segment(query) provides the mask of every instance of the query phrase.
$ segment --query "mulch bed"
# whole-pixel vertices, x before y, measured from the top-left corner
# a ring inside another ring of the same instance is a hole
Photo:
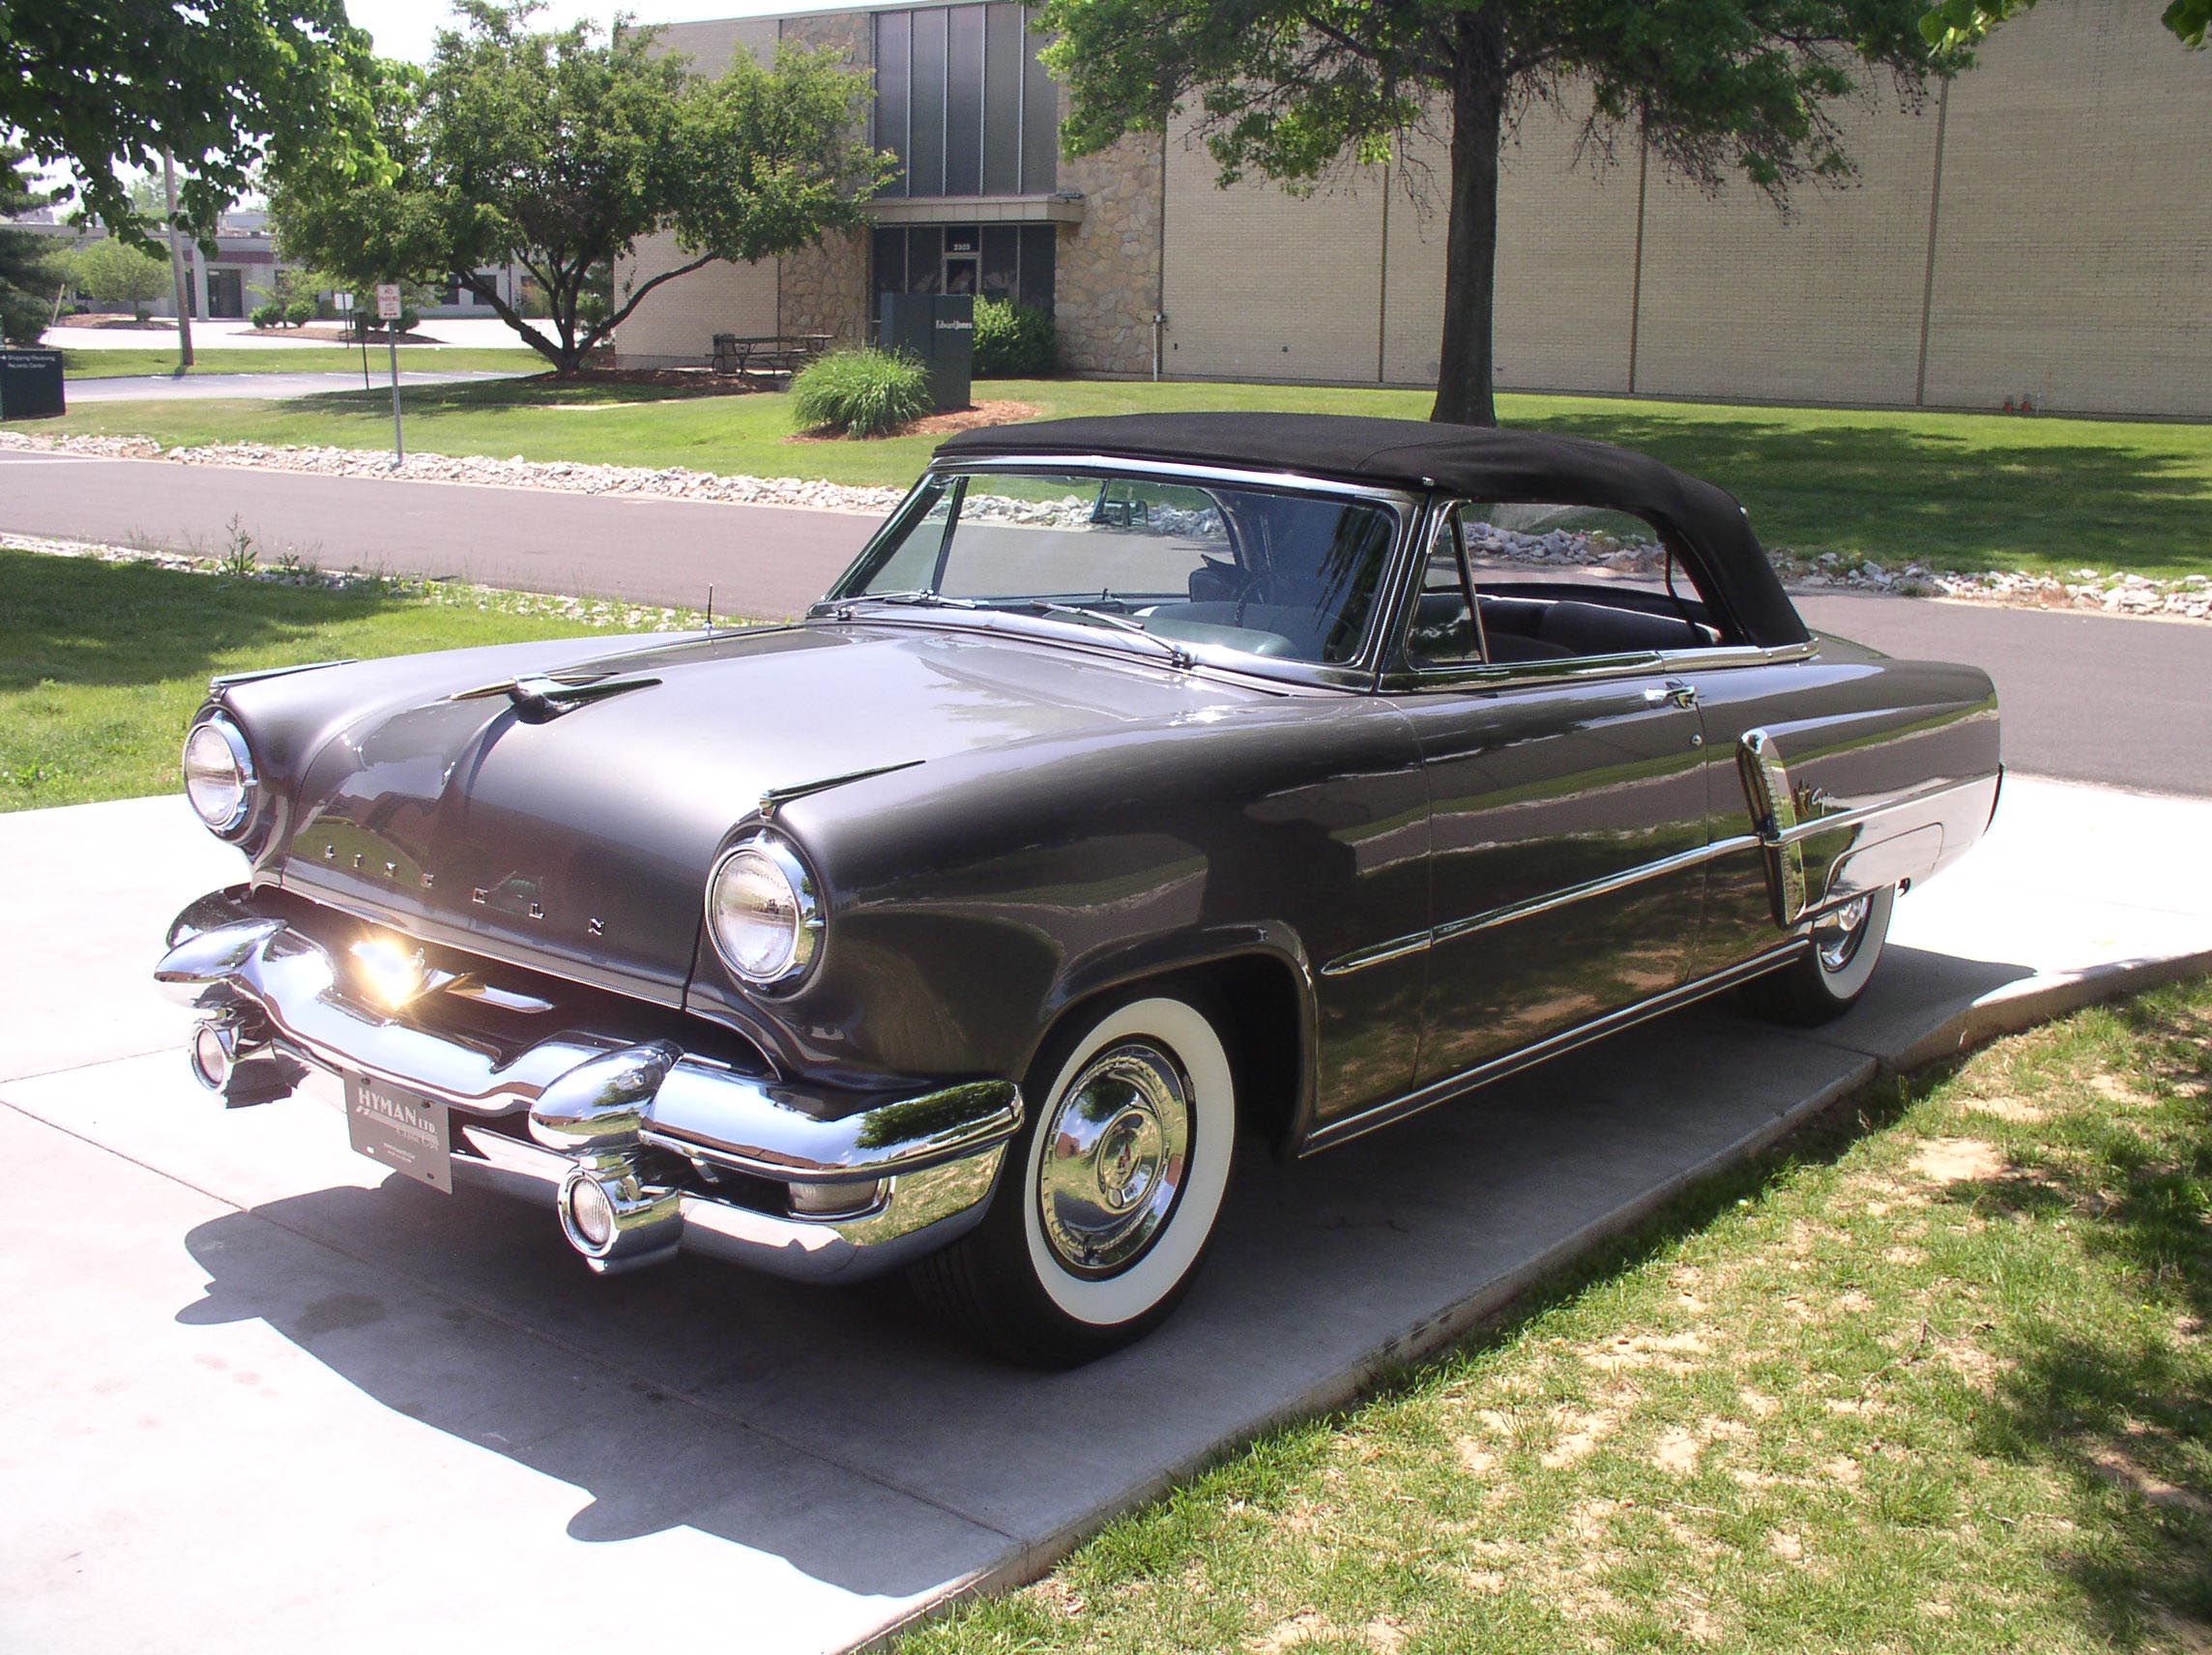
[[[901,427],[889,436],[942,435],[969,429],[1024,421],[1040,418],[1042,410],[1033,405],[1014,400],[995,400],[976,403],[966,409],[931,415]],[[788,443],[813,443],[846,441],[847,437],[826,433],[798,433],[782,439]]]

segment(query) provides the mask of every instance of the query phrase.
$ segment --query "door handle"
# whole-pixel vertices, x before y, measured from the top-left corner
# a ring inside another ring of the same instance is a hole
[[[1663,687],[1646,687],[1644,692],[1646,705],[1654,708],[1664,705],[1670,705],[1686,710],[1696,708],[1698,701],[1696,686],[1685,682],[1671,682]]]

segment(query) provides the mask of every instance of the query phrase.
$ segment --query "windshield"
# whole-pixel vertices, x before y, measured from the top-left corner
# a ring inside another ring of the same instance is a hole
[[[1166,646],[1205,645],[1262,657],[1339,665],[1359,654],[1397,520],[1386,506],[1330,495],[1116,476],[1019,472],[934,477],[831,596],[1027,613],[1149,636]]]

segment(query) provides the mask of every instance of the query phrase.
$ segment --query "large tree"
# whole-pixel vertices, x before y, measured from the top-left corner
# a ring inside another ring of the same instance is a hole
[[[1251,170],[1304,189],[1347,160],[1382,161],[1434,116],[1449,131],[1444,308],[1435,420],[1495,424],[1493,321],[1500,146],[1528,106],[1563,103],[1576,87],[1590,154],[1608,156],[1621,140],[1647,144],[1650,160],[1711,189],[1732,172],[1780,201],[1800,182],[1848,178],[1851,168],[1833,108],[1871,72],[1888,76],[1907,100],[1955,62],[1917,26],[1927,0],[1048,0],[1042,20],[1057,36],[1048,62],[1072,94],[1062,142],[1072,154],[1095,152],[1129,131],[1161,131],[1177,115],[1191,116],[1227,185]]]
[[[133,196],[127,169],[158,173],[166,151],[183,172],[179,222],[201,236],[211,235],[220,212],[247,187],[257,166],[315,145],[339,163],[356,152],[334,137],[355,129],[362,112],[352,71],[368,56],[368,37],[349,25],[342,0],[0,0],[0,131],[13,127],[24,147],[44,164],[69,169],[89,214],[130,239],[146,239],[154,216]]]
[[[25,175],[27,158],[20,149],[0,145],[0,338],[10,344],[32,345],[41,337],[56,296],[57,276],[48,239],[36,232],[10,226],[5,221],[47,203],[49,193],[34,187]]]
[[[172,290],[172,280],[169,263],[118,237],[108,236],[80,243],[70,250],[65,265],[72,285],[82,295],[102,302],[130,306],[137,320],[145,321],[150,304]]]
[[[701,78],[681,54],[652,52],[652,31],[622,29],[611,42],[584,23],[552,33],[527,27],[532,6],[463,0],[460,28],[441,33],[427,72],[379,60],[363,78],[363,92],[374,109],[385,180],[368,189],[310,155],[272,170],[274,218],[286,251],[364,285],[382,279],[453,280],[484,302],[560,371],[569,372],[655,289],[715,259],[748,261],[792,251],[831,229],[859,223],[859,202],[886,176],[886,160],[860,142],[868,80],[843,67],[834,53],[781,49],[768,67],[742,51],[723,76]],[[669,267],[625,287],[602,311],[590,300],[593,275],[647,236],[669,233],[684,255]],[[547,295],[552,334],[532,325],[482,270],[514,262]]]

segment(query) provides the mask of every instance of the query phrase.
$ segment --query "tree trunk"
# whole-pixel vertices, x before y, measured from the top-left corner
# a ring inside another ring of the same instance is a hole
[[[1460,58],[1452,88],[1453,120],[1444,308],[1434,421],[1494,426],[1494,312],[1499,160],[1505,94],[1500,35],[1491,8],[1469,16],[1462,25]]]
[[[187,280],[177,226],[179,207],[173,157],[164,148],[163,162],[169,248],[182,368],[191,368],[195,362],[191,334]],[[134,319],[144,321],[143,302],[134,302]]]

